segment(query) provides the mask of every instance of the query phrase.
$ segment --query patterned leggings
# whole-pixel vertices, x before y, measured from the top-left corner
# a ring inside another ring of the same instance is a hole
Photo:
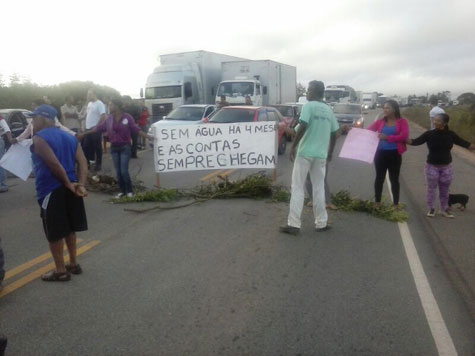
[[[451,165],[447,165],[438,167],[427,163],[425,168],[425,172],[427,185],[427,204],[430,210],[435,209],[436,191],[438,186],[439,192],[440,206],[442,211],[446,211],[448,207],[449,194],[449,190],[453,177],[453,169]]]

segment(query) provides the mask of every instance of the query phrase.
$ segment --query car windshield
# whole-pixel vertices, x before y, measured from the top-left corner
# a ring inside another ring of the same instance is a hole
[[[291,106],[275,106],[275,108],[283,115],[281,116],[286,116],[290,117],[293,116],[293,111]]]
[[[248,122],[254,122],[255,110],[243,109],[222,109],[216,113],[210,120],[210,122],[217,123],[227,123]]]
[[[220,84],[218,91],[217,96],[222,96],[222,95],[230,97],[245,96],[249,95],[250,96],[254,96],[254,84],[250,82],[228,82]]]
[[[203,116],[204,108],[198,107],[180,107],[175,109],[165,118],[168,120],[178,120],[193,121],[197,121],[201,120]]]
[[[145,93],[145,98],[148,99],[160,99],[177,98],[182,96],[181,93],[181,86],[168,86],[166,87],[156,87],[146,88]]]
[[[360,105],[342,104],[336,104],[333,108],[334,113],[337,114],[361,114],[361,107]]]

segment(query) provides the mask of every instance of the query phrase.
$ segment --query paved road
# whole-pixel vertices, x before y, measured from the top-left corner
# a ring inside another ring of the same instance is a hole
[[[401,196],[411,216],[408,226],[442,319],[428,321],[426,314],[433,315],[433,303],[427,311],[427,294],[421,294],[421,275],[414,277],[398,225],[356,213],[330,212],[333,230],[323,234],[315,234],[310,210],[305,210],[301,236],[291,237],[278,232],[278,226],[285,223],[288,210],[287,204],[245,200],[212,201],[182,209],[135,214],[123,211],[123,206],[111,205],[104,195],[92,194],[86,199],[90,230],[80,235],[85,250],[80,259],[85,273],[64,284],[48,284],[31,277],[52,260],[37,261],[48,249],[42,235],[32,182],[22,183],[11,179],[13,186],[8,194],[0,196],[0,230],[7,260],[7,270],[19,272],[6,281],[6,290],[14,284],[23,285],[0,299],[0,331],[9,336],[9,355],[435,355],[444,350],[449,354],[470,355],[475,353],[475,328],[460,297],[454,289],[431,247],[425,226],[419,219],[404,183]],[[374,173],[373,166],[336,158],[329,167],[332,190],[348,189],[362,198],[371,198]],[[163,186],[192,186],[211,171],[189,174],[163,175]],[[150,153],[133,162],[132,170],[142,168],[138,175],[149,187],[155,183]],[[291,164],[286,156],[279,161],[278,183],[290,184]],[[237,170],[231,177],[247,174]],[[370,112],[368,120],[374,118],[375,112]]]

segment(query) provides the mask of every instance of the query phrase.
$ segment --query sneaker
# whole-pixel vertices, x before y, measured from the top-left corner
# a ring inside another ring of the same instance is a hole
[[[287,234],[296,235],[300,232],[300,228],[295,227],[287,225],[286,226],[280,227],[280,232],[287,233]]]
[[[134,196],[134,194],[132,193],[127,193],[126,197],[127,195],[127,198],[133,198]]]
[[[116,199],[119,199],[124,196],[124,193],[119,193],[113,197]]]
[[[427,217],[435,217],[435,211],[436,210],[432,209],[427,213]]]
[[[327,204],[326,207],[327,209],[334,210],[338,210],[338,207],[331,203],[329,204]]]
[[[447,210],[442,212],[441,211],[441,215],[447,218],[454,218],[454,215],[452,213],[451,214],[449,210]]]
[[[2,187],[4,188],[0,188],[0,193],[4,193],[8,191],[8,188],[6,187]]]
[[[322,232],[327,231],[331,229],[331,226],[327,224],[325,227],[317,228],[315,229],[317,233],[318,232]]]

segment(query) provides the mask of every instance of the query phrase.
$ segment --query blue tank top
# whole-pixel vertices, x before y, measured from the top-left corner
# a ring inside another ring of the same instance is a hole
[[[58,160],[65,170],[71,182],[77,182],[77,178],[75,166],[75,160],[78,143],[77,139],[73,136],[55,127],[51,127],[42,130],[35,134],[45,140],[53,151]],[[31,146],[32,156],[35,174],[35,182],[38,200],[41,200],[51,192],[60,187],[62,184],[52,173],[41,157],[35,153],[33,146]]]
[[[393,142],[391,143],[386,140],[381,140],[379,146],[379,150],[397,150],[397,143]],[[381,133],[385,134],[387,136],[391,136],[396,135],[396,126],[387,126],[385,125],[382,130]]]

